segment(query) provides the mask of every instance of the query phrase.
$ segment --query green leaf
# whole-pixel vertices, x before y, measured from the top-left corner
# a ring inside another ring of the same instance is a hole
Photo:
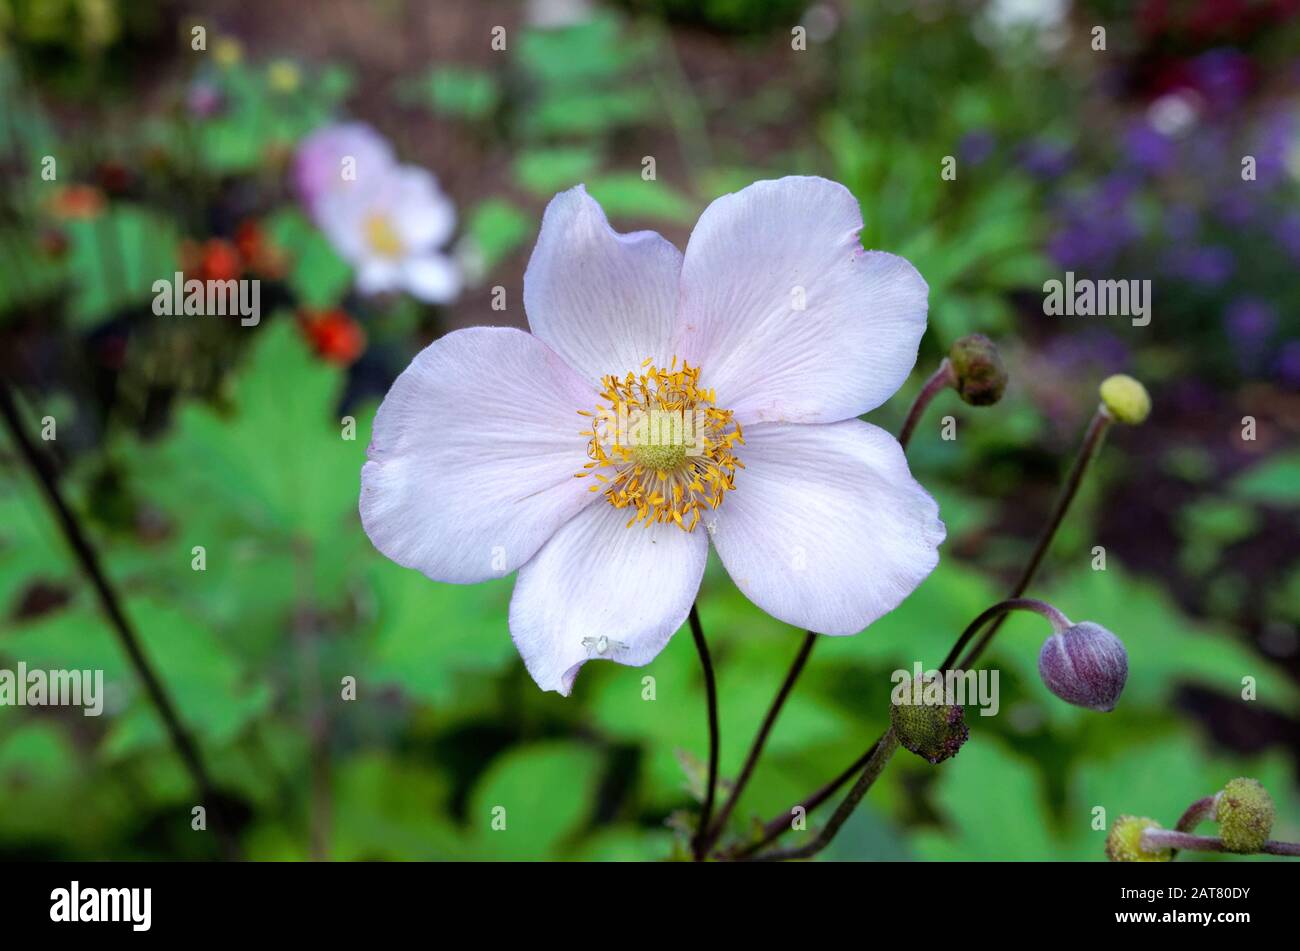
[[[588,191],[603,207],[607,215],[614,217],[643,218],[685,224],[692,222],[696,215],[696,206],[692,201],[674,188],[657,180],[645,181],[636,172],[603,176],[587,183]]]
[[[494,672],[518,660],[506,622],[510,583],[504,579],[471,587],[436,583],[417,571],[398,566],[386,559],[374,559],[370,573],[376,597],[376,615],[372,627],[375,632],[366,669],[367,680],[380,684],[394,684],[416,699],[437,705],[453,699],[456,687],[466,676]]]
[[[150,598],[133,598],[125,607],[145,654],[167,690],[183,723],[207,742],[219,745],[233,740],[253,718],[266,710],[270,700],[269,685],[252,681],[204,623]],[[111,726],[101,752],[114,759],[142,748],[164,745],[167,741],[165,730],[115,635],[106,623],[87,608],[71,607],[6,634],[0,647],[5,656],[26,662],[29,668],[102,670],[107,698],[103,716]],[[110,697],[124,693],[133,698],[125,712],[113,713]]]
[[[171,281],[177,269],[178,234],[172,221],[141,207],[129,204],[117,204],[96,218],[69,222],[66,227],[69,240],[68,270],[76,287],[68,309],[77,323],[92,324],[133,303],[146,313],[154,295],[153,284],[159,280]]]
[[[577,146],[528,150],[517,158],[514,167],[514,176],[521,186],[534,193],[546,197],[580,183],[597,169],[601,159],[600,152],[595,148]]]
[[[1229,490],[1238,497],[1259,503],[1290,507],[1300,504],[1300,452],[1291,452],[1275,456],[1253,467],[1234,479]]]
[[[1059,848],[1049,834],[1049,818],[1038,776],[1033,765],[1011,753],[990,737],[968,742],[956,757],[940,765],[933,796],[944,827],[942,832],[926,830],[915,835],[912,841],[921,859],[949,861],[994,861],[1049,860],[1058,856]],[[911,755],[902,750],[896,756]]]
[[[399,87],[398,96],[403,102],[424,104],[439,114],[468,119],[481,119],[491,114],[497,106],[500,98],[500,90],[495,76],[485,71],[454,67],[434,67],[422,78],[406,83]]]
[[[532,219],[506,200],[494,198],[479,204],[470,215],[465,230],[465,236],[477,252],[480,270],[485,274],[516,250],[532,232]]]
[[[266,224],[267,233],[271,241],[288,252],[292,263],[287,279],[298,301],[306,307],[320,309],[336,306],[351,285],[352,269],[335,251],[323,234],[308,222],[304,216],[291,209],[283,209],[269,218]]]
[[[472,792],[469,821],[476,856],[517,860],[536,860],[563,856],[565,843],[590,819],[602,768],[601,757],[590,748],[567,742],[550,742],[511,750],[495,760]],[[504,822],[504,828],[493,829],[493,821]]]

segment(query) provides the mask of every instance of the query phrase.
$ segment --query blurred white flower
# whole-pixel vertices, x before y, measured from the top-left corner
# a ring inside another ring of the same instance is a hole
[[[317,204],[328,195],[354,190],[386,176],[397,163],[390,144],[369,125],[357,122],[331,125],[317,130],[301,141],[295,153],[291,173],[293,186],[299,200],[313,220],[318,220]]]
[[[455,206],[440,188],[434,175],[421,167],[397,164],[388,142],[366,124],[354,123],[324,128],[305,139],[296,153],[293,169],[294,186],[308,214],[329,239],[337,252],[355,268],[357,287],[364,294],[403,290],[422,300],[441,304],[455,298],[463,286],[459,267],[443,249],[454,232],[456,221]]]

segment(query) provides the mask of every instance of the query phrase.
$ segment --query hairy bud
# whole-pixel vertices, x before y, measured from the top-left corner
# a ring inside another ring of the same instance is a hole
[[[968,738],[969,732],[964,720],[964,712],[961,705],[947,703],[943,697],[944,683],[942,679],[917,677],[913,680],[904,696],[895,700],[891,707],[891,724],[902,746],[935,765],[955,755]],[[896,702],[900,699],[908,702]]]
[[[1241,853],[1257,852],[1261,849],[1271,833],[1275,814],[1274,804],[1268,792],[1259,782],[1251,778],[1243,777],[1231,780],[1217,796],[1215,818],[1220,826],[1220,835],[1226,847],[1231,851]]]
[[[1051,692],[1068,703],[1102,712],[1113,711],[1127,680],[1128,664],[1126,651],[1122,643],[1113,633],[1095,623],[1081,622],[1060,630],[1048,637],[1041,648],[1038,663],[1040,677]]]
[[[1171,861],[1173,852],[1167,848],[1152,850],[1143,849],[1142,834],[1146,829],[1161,829],[1161,824],[1149,818],[1121,815],[1114,822],[1106,840],[1105,853],[1109,860],[1117,862],[1154,862]]]
[[[1007,382],[1007,373],[997,348],[989,338],[981,334],[970,334],[959,339],[952,345],[948,357],[954,376],[954,386],[963,401],[971,405],[982,406],[997,403],[1003,395]]]

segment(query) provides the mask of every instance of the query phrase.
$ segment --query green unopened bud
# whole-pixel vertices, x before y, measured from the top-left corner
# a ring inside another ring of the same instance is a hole
[[[962,705],[947,703],[944,697],[944,682],[942,678],[917,677],[906,687],[898,686],[893,695],[890,715],[892,727],[902,746],[934,765],[955,755],[969,736]]]
[[[1241,853],[1258,853],[1270,836],[1275,815],[1274,803],[1266,789],[1257,781],[1251,778],[1243,777],[1231,780],[1217,796],[1215,819],[1220,825],[1220,835],[1226,847],[1231,851]]]
[[[981,334],[971,334],[954,341],[948,356],[954,375],[954,386],[963,401],[972,405],[983,406],[997,403],[1003,395],[1008,379],[1005,368],[997,348],[989,338]]]
[[[1167,848],[1148,850],[1142,846],[1142,833],[1147,829],[1161,829],[1161,824],[1149,818],[1121,814],[1112,825],[1106,841],[1105,850],[1108,859],[1117,862],[1156,862],[1171,861],[1173,852]]]
[[[1130,425],[1138,425],[1145,421],[1151,410],[1151,402],[1148,392],[1139,381],[1128,375],[1116,374],[1104,380],[1100,387],[1101,401],[1111,416],[1118,421]]]

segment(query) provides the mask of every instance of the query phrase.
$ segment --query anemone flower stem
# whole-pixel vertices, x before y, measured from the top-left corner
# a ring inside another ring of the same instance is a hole
[[[794,685],[801,673],[816,642],[817,635],[809,630],[805,635],[802,645],[761,725],[731,792],[703,842],[703,850],[707,853],[722,832],[757,764],[774,723]]]
[[[800,675],[816,642],[817,634],[809,630],[797,655],[754,740],[742,770],[706,841],[706,851],[718,839],[750,778],[765,745],[768,736],[796,681]],[[914,400],[898,437],[900,445],[905,452],[912,434],[925,410],[939,392],[956,384],[956,378],[949,359],[945,357]],[[818,806],[845,782],[863,768],[879,744],[879,740],[868,751],[830,784],[799,805],[806,812]],[[778,834],[785,826],[785,817],[779,817],[764,827],[764,836]],[[751,849],[743,847],[737,854],[749,854]]]
[[[82,570],[94,587],[102,609],[166,728],[171,741],[193,781],[212,821],[213,829],[224,857],[236,860],[239,856],[238,846],[224,821],[224,814],[197,746],[182,723],[165,687],[148,660],[116,593],[101,566],[97,553],[59,487],[57,473],[26,432],[8,380],[0,375],[0,411],[12,439],[41,486],[63,534]]]
[[[1008,597],[1014,599],[1023,594],[1032,581],[1080,486],[1088,466],[1101,444],[1113,419],[1103,406],[1099,405],[1091,420],[1051,516],[1041,533],[1029,560]],[[969,669],[996,635],[1005,619],[1005,614],[995,620],[960,665],[961,669]]]
[[[1215,852],[1230,852],[1220,837],[1196,835],[1175,830],[1157,829],[1148,829],[1143,831],[1141,839],[1142,849],[1150,851],[1157,851],[1163,849]],[[1254,854],[1268,854],[1288,856],[1300,856],[1300,843],[1269,840]]]
[[[1211,818],[1214,812],[1216,801],[1216,796],[1206,796],[1196,801],[1189,806],[1176,823],[1175,830],[1181,833],[1192,833],[1200,823]],[[1172,858],[1177,858],[1177,849],[1172,852]]]
[[[969,669],[987,647],[1001,626],[1009,609],[996,610],[1017,598],[1028,588],[1080,486],[1088,465],[1100,446],[1112,419],[1104,406],[1099,405],[1090,422],[1081,445],[1048,522],[1041,533],[1030,558],[1006,601],[996,605],[969,626],[945,660],[944,669],[951,667],[958,652],[983,624],[992,619],[992,624],[964,659],[957,665],[957,669]],[[827,799],[869,759],[884,737],[878,739],[852,766],[802,803],[809,810]],[[728,857],[739,858],[751,855],[789,830],[789,821],[783,813],[765,824],[763,834],[757,842],[750,843]],[[920,413],[918,407],[944,387],[939,381],[943,368],[942,364],[917,399],[900,435],[900,443],[905,446]]]
[[[697,605],[693,604],[688,615],[694,641],[701,661],[705,682],[707,698],[710,748],[708,777],[704,803],[692,845],[695,861],[702,861],[706,853],[706,840],[712,816],[718,772],[719,745],[719,729],[716,685],[713,666],[703,633]]]
[[[753,861],[777,861],[810,858],[829,845],[889,761],[898,746],[898,739],[892,728],[886,730],[864,767],[858,780],[811,844],[796,848],[775,851],[756,856]]]
[[[898,441],[905,451],[923,413],[931,401],[943,390],[955,386],[956,376],[949,360],[946,356],[936,370],[924,385],[911,407],[898,436]]]
[[[967,661],[959,664],[955,663],[962,649],[984,625],[995,619],[1000,620],[1011,611],[1024,610],[1038,613],[1047,618],[1057,633],[1070,626],[1071,622],[1058,610],[1044,601],[1028,598],[1011,598],[993,605],[978,616],[967,626],[953,646],[941,665],[942,672],[949,669],[968,670],[975,657],[969,657]]]

